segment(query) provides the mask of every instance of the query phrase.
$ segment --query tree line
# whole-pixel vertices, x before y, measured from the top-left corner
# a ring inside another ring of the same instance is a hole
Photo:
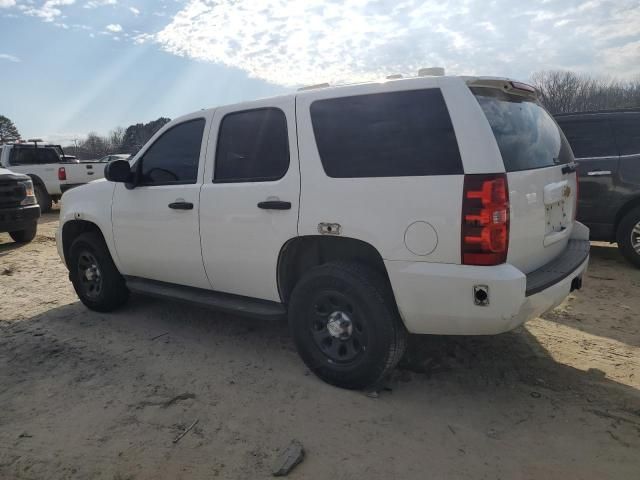
[[[633,108],[640,108],[640,77],[633,80],[624,81],[619,79],[598,77],[568,71],[552,70],[534,73],[531,78],[531,82],[538,92],[538,98],[552,114],[559,113],[577,112],[612,109]]]
[[[105,136],[101,136],[95,132],[91,132],[87,134],[86,138],[76,141],[73,145],[64,147],[65,153],[76,156],[80,159],[93,159],[102,157],[106,155],[119,153],[134,154],[163,126],[171,120],[165,117],[161,117],[145,124],[138,123],[125,128],[121,127],[117,127],[112,130]]]

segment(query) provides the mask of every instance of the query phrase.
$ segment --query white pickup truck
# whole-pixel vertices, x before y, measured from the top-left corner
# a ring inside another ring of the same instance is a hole
[[[58,201],[66,190],[89,182],[104,177],[104,163],[96,161],[78,161],[72,156],[65,155],[61,146],[35,142],[10,144],[0,147],[0,167],[9,168],[14,172],[28,175],[33,180],[36,196],[42,212],[50,211],[53,203]]]

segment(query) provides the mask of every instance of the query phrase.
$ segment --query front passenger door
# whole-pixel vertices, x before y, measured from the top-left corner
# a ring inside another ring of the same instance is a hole
[[[168,127],[144,152],[134,166],[136,180],[134,189],[118,182],[115,188],[112,206],[112,218],[115,246],[122,274],[201,288],[210,288],[204,269],[201,252],[199,229],[199,198],[207,143],[205,134],[211,116],[200,113],[189,119]]]

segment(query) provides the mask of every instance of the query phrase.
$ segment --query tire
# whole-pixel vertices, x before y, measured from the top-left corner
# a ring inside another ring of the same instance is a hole
[[[36,198],[39,205],[42,213],[47,213],[51,211],[52,207],[52,200],[45,187],[41,184],[35,184],[34,187]]]
[[[114,264],[106,245],[101,235],[95,232],[82,233],[75,239],[70,247],[69,260],[69,266],[70,278],[76,292],[82,303],[90,309],[101,312],[110,312],[123,305],[128,299],[129,293],[124,280]]]
[[[37,232],[37,221],[25,229],[18,231],[9,232],[10,237],[17,243],[28,243],[32,241],[35,237]]]
[[[636,207],[625,215],[620,222],[617,231],[617,239],[618,247],[625,258],[631,263],[640,269],[640,207]]]
[[[367,266],[348,262],[332,262],[313,268],[302,277],[293,290],[289,306],[289,326],[299,354],[310,370],[327,383],[346,389],[361,389],[378,385],[393,369],[402,357],[406,346],[407,332],[399,317],[391,289],[385,277]]]

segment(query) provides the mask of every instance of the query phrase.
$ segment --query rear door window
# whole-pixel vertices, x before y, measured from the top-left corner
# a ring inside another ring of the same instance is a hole
[[[445,102],[440,89],[428,89],[344,97],[314,101],[310,108],[311,118],[317,146],[323,167],[328,176],[336,178],[417,176],[463,174],[463,168],[455,134]]]
[[[534,169],[569,163],[573,158],[567,140],[549,113],[533,98],[506,92],[496,88],[480,87],[474,87],[470,89],[479,103],[492,129],[502,156],[506,172],[510,172]]]
[[[218,183],[235,182],[249,182],[272,181],[282,178],[288,170],[290,159],[286,117],[283,111],[277,108],[262,108],[230,113],[223,117],[219,131],[215,163],[214,182]]]
[[[614,133],[619,150],[620,155],[633,155],[640,154],[640,113],[625,113],[609,119]]]
[[[576,158],[587,158],[617,156],[618,151],[610,125],[609,121],[603,116],[595,116],[576,117],[559,117],[558,122],[571,146],[574,154]]]

